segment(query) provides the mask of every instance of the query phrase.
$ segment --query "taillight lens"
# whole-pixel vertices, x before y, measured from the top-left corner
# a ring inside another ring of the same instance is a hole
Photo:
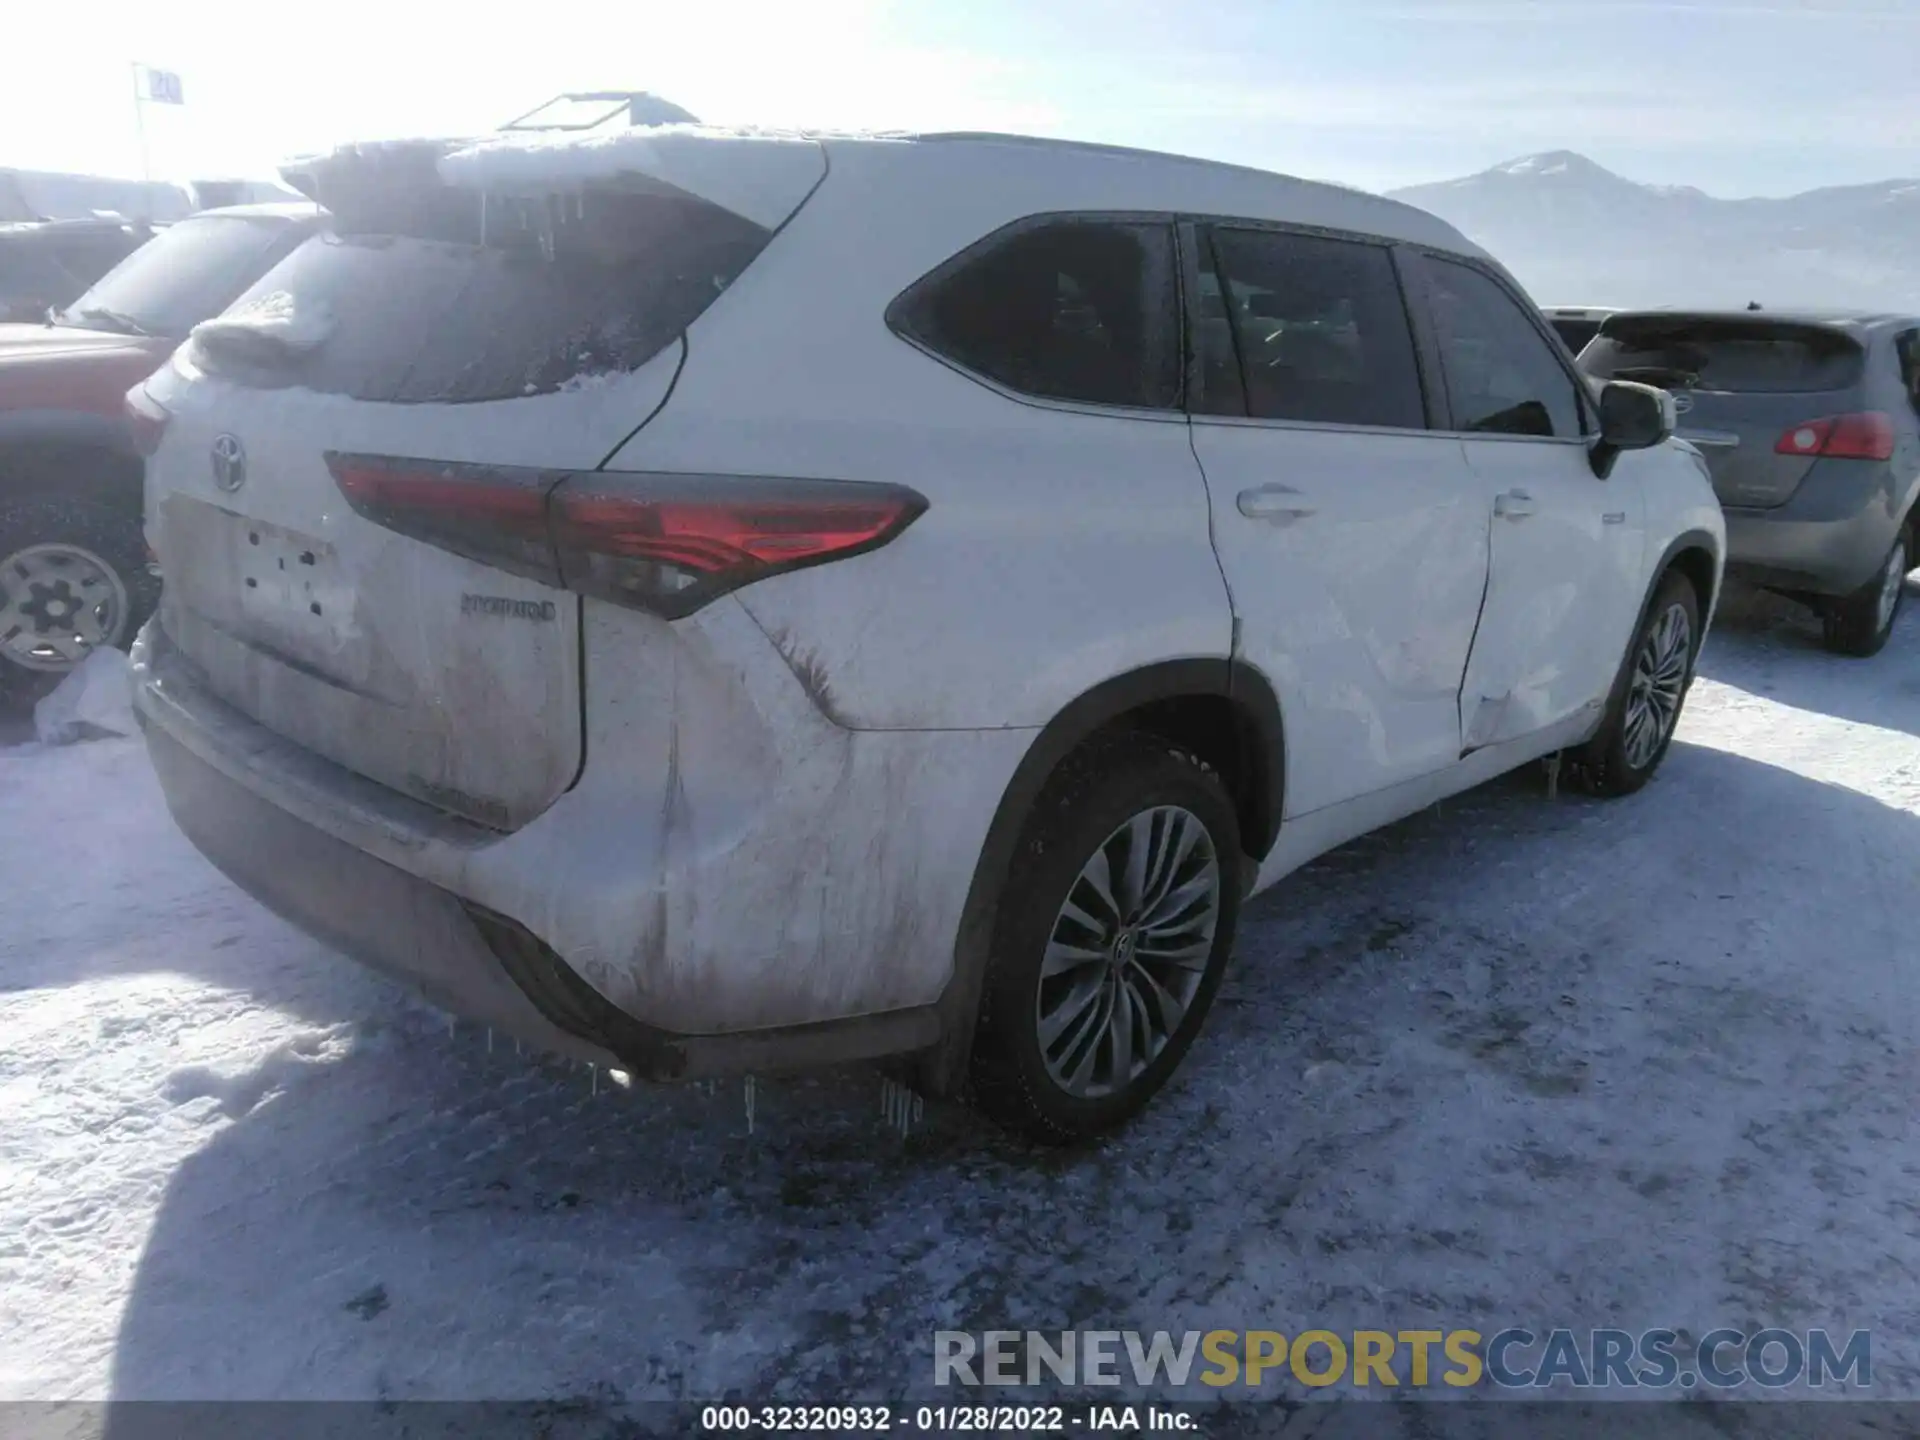
[[[1885,461],[1892,458],[1895,446],[1895,428],[1891,417],[1881,412],[1861,412],[1806,421],[1785,431],[1776,442],[1775,453],[1813,458],[1837,458]]]
[[[355,511],[374,523],[503,570],[670,618],[680,618],[729,591],[782,572],[860,554],[891,541],[927,508],[925,499],[908,488],[884,484],[754,477],[602,472],[573,473],[331,454],[326,458],[337,483]]]
[[[572,590],[671,616],[685,615],[718,595],[781,572],[862,553],[890,541],[927,507],[922,497],[901,487],[859,483],[755,478],[610,475],[580,475],[555,493],[551,509],[552,531],[565,585]]]
[[[355,512],[377,525],[502,570],[558,586],[562,583],[547,524],[547,495],[565,476],[560,472],[329,453],[326,460],[337,485]]]
[[[134,447],[143,458],[155,454],[172,415],[148,393],[143,384],[130,391],[124,400],[124,418]]]

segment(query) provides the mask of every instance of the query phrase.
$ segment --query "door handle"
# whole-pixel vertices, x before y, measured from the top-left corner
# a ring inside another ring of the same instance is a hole
[[[1314,506],[1302,504],[1300,492],[1289,486],[1276,484],[1242,490],[1236,497],[1236,506],[1242,515],[1252,519],[1268,520],[1282,526],[1314,515]]]
[[[1494,498],[1494,515],[1512,520],[1520,520],[1530,516],[1534,513],[1532,496],[1527,492],[1518,489],[1500,493]]]

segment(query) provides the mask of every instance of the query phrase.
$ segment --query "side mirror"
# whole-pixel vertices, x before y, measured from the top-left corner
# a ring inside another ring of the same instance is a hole
[[[1665,390],[1633,382],[1610,381],[1601,390],[1598,403],[1601,436],[1591,452],[1594,471],[1601,479],[1608,478],[1619,453],[1656,447],[1672,436],[1678,422],[1673,397]]]

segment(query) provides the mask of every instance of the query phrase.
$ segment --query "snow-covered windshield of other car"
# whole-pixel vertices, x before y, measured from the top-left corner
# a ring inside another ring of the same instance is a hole
[[[203,216],[168,226],[126,258],[58,315],[60,324],[103,330],[177,338],[219,311],[257,278],[286,235],[285,221],[223,216]]]

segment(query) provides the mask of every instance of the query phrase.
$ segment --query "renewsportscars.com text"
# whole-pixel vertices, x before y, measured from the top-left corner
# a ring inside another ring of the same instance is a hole
[[[1717,1329],[1693,1339],[1679,1330],[1555,1329],[1538,1331],[1514,1326],[1488,1335],[1474,1330],[1304,1330],[1291,1336],[1272,1330],[1039,1332],[1035,1331],[934,1332],[934,1383],[939,1386],[1189,1386],[1257,1388],[1291,1382],[1312,1386],[1556,1389],[1706,1387],[1871,1386],[1871,1332],[1856,1329],[1838,1343],[1828,1331]]]

